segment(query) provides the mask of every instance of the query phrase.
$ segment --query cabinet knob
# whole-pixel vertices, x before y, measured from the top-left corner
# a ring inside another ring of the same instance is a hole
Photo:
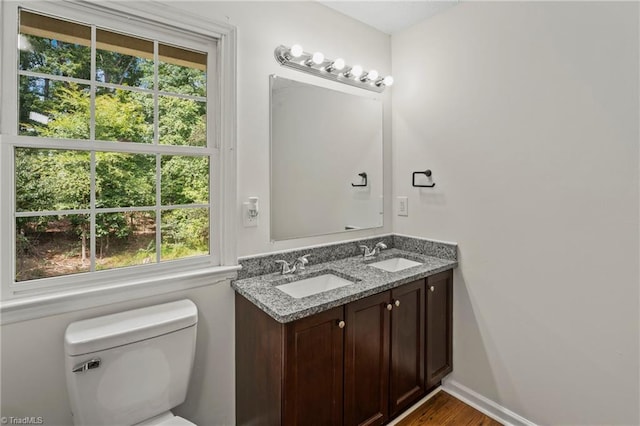
[[[337,323],[338,327],[342,329],[343,328],[344,328],[346,324],[345,323],[344,321],[340,320]]]
[[[430,286],[430,291],[433,292],[435,291],[435,286]]]
[[[388,303],[386,307],[387,309],[387,310],[391,311],[393,308],[393,306],[390,302],[389,305]]]
[[[399,300],[395,300],[394,304],[395,304],[396,307],[399,307],[400,306],[400,302]]]

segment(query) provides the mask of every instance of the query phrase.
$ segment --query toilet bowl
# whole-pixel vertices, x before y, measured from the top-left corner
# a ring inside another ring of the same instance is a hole
[[[133,426],[196,426],[195,424],[181,417],[173,415],[171,412],[167,412],[155,417],[136,424]]]
[[[197,308],[193,302],[187,299],[75,322],[69,325],[65,333],[66,371],[67,386],[75,425],[180,426],[194,425],[187,420],[173,415],[170,410],[185,401],[194,358],[197,322]]]

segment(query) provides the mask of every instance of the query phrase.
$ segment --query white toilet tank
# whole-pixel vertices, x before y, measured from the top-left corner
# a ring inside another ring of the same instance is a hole
[[[185,400],[195,352],[197,317],[197,308],[190,299],[173,302],[75,322],[68,326],[65,335],[66,367],[66,378],[75,425],[132,425],[167,412]]]

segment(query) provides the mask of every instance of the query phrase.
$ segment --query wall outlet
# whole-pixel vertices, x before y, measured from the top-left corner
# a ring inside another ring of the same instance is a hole
[[[408,216],[408,197],[404,196],[400,196],[398,197],[397,198],[397,211],[398,216]]]
[[[252,217],[250,214],[250,210],[251,204],[248,202],[244,202],[242,207],[242,211],[243,223],[244,227],[256,227],[258,224],[258,216]]]

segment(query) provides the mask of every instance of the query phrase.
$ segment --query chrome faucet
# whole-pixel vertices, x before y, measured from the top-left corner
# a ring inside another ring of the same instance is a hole
[[[366,245],[362,245],[359,247],[363,249],[363,256],[364,258],[373,257],[377,256],[383,249],[387,249],[387,245],[382,242],[378,242],[371,251]]]
[[[281,264],[281,270],[280,274],[283,275],[289,274],[294,272],[295,270],[296,269],[290,267],[290,265],[287,261],[283,260],[277,260],[274,262]]]
[[[309,260],[307,259],[310,255],[309,253],[298,258],[294,261],[293,266],[294,271],[296,270],[300,271],[305,270],[305,265],[309,264]]]
[[[301,271],[305,269],[305,265],[309,263],[308,258],[310,254],[305,255],[298,258],[291,264],[284,260],[276,260],[276,263],[281,264],[281,270],[280,274],[285,275],[294,273],[297,271]]]

